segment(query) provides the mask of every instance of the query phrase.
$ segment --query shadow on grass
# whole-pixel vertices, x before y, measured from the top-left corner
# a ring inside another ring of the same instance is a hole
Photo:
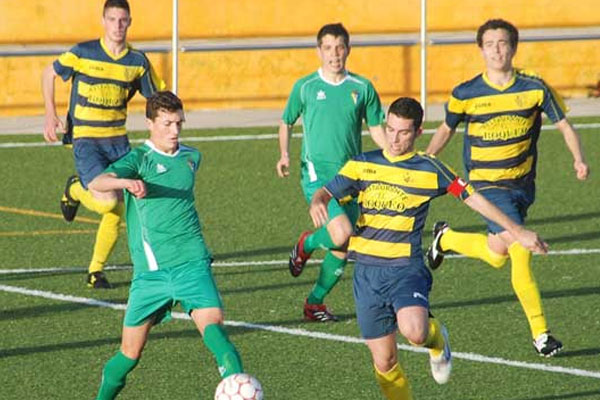
[[[517,300],[515,295],[508,295],[504,296],[497,296],[493,297],[468,300],[446,302],[434,303],[432,305],[432,309],[456,308],[494,304],[509,302],[516,302]],[[593,295],[600,295],[600,286],[594,286],[590,287],[584,287],[551,291],[542,291],[542,298],[548,299],[549,298],[554,298],[571,297]]]
[[[0,311],[0,321],[13,321],[21,319],[30,319],[43,316],[49,314],[53,314],[68,313],[90,308],[96,306],[77,303],[68,303],[64,303],[48,305],[44,305],[27,307],[13,308],[8,311]],[[126,304],[127,300],[122,298],[120,299],[111,299],[110,304]]]
[[[214,257],[216,261],[220,261],[233,258],[238,258],[258,256],[265,255],[282,254],[288,254],[291,250],[294,244],[292,242],[290,245],[283,247],[284,246],[276,247],[272,247],[260,249],[239,251],[235,252],[223,253],[215,254]]]
[[[588,213],[574,214],[566,214],[558,216],[526,219],[525,225],[530,227],[558,223],[567,223],[582,220],[586,220],[600,217],[600,212],[586,212]],[[454,224],[453,229],[469,231],[486,231],[486,226],[483,222],[478,224],[466,225]]]
[[[576,399],[598,399],[600,395],[600,388],[599,390],[595,390],[583,392],[571,393],[567,394],[553,395],[538,397],[531,397],[515,399],[516,400],[553,400]]]
[[[562,351],[554,357],[559,358],[578,357],[587,356],[595,356],[600,355],[600,348],[591,348],[587,349],[583,349],[570,351]]]
[[[118,349],[121,340],[120,336],[100,339],[78,341],[74,342],[47,344],[35,346],[4,349],[0,349],[0,359],[12,357],[24,356],[61,351],[72,349],[82,349],[110,345],[114,346],[114,352]],[[184,329],[179,331],[157,332],[150,333],[148,341],[151,345],[151,341],[193,338],[201,339],[200,333],[195,329]],[[256,324],[275,325],[279,327],[287,325],[292,325],[295,329],[303,322],[300,318],[287,321],[277,321],[255,322]],[[238,326],[228,326],[226,327],[229,337],[245,334],[256,329]],[[349,320],[354,318],[354,314],[337,314],[341,321]],[[105,355],[107,360],[113,354],[109,352]],[[192,327],[194,323],[187,321]],[[299,328],[304,329],[304,327]]]

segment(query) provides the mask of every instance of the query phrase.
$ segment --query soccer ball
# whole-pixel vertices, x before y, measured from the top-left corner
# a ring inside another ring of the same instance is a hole
[[[229,376],[222,380],[217,387],[215,393],[215,400],[263,400],[263,391],[260,382],[254,377],[245,373],[238,373]]]

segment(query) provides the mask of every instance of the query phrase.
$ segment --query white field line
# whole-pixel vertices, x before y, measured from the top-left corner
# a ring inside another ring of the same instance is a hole
[[[541,371],[565,374],[590,378],[600,379],[600,371],[593,371],[542,364],[517,361],[471,353],[453,352],[454,358],[477,362],[515,367]],[[251,329],[262,330],[277,333],[346,343],[363,344],[365,340],[355,337],[308,331],[304,329],[292,328],[271,325],[257,324],[240,321],[226,321],[225,325]],[[0,291],[55,300],[120,310],[126,310],[126,304],[118,304],[89,298],[72,296],[50,292],[5,285],[0,285]],[[398,348],[405,351],[421,353],[426,353],[427,349],[415,347],[399,343]],[[173,318],[189,320],[190,318],[187,314],[179,312],[172,313]]]
[[[0,275],[17,274],[48,273],[63,272],[78,272],[87,271],[86,267],[49,267],[47,268],[38,268],[4,269],[0,269]],[[288,260],[266,260],[264,261],[243,261],[221,262],[215,262],[211,265],[218,268],[225,267],[267,266],[276,265],[287,265]],[[547,256],[568,255],[576,255],[599,254],[600,249],[568,249],[564,250],[549,251]],[[115,265],[111,266],[106,266],[104,270],[127,270],[133,267],[130,265]],[[448,258],[465,258],[465,256],[452,254],[444,257]],[[311,264],[322,262],[322,259],[312,259],[307,262]]]
[[[267,140],[273,140],[278,138],[278,134],[257,134],[253,135],[232,135],[210,136],[198,136],[182,137],[181,140],[183,143],[196,142],[217,142],[240,141]],[[61,142],[50,143],[42,142],[9,142],[5,143],[0,143],[0,149],[5,148],[47,147],[50,146],[62,146]],[[593,129],[600,128],[600,123],[582,123],[580,124],[574,124],[574,127],[579,130]],[[541,130],[556,130],[556,127],[552,125],[544,125]],[[130,139],[131,143],[142,143],[147,139]],[[430,128],[423,131],[426,134],[433,134],[437,129]],[[298,133],[291,136],[295,138],[299,138],[303,135]],[[361,135],[365,136],[369,135],[369,131],[363,131]]]

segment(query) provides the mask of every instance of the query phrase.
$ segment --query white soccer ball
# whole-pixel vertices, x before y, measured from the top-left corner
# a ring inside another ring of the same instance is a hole
[[[245,373],[237,373],[229,376],[221,381],[217,387],[215,393],[215,400],[263,400],[263,391],[260,382],[254,377]]]

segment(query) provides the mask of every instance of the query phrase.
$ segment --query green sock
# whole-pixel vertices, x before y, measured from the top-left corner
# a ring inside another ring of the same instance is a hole
[[[329,293],[339,280],[344,270],[346,263],[346,259],[341,259],[335,256],[329,251],[328,251],[321,266],[319,276],[307,299],[307,304],[322,304],[325,297]]]
[[[96,400],[113,400],[123,388],[125,386],[127,374],[135,368],[139,360],[129,358],[119,351],[105,364],[102,375],[102,381]]]
[[[313,233],[307,237],[304,243],[304,250],[310,253],[319,248],[326,249],[324,250],[336,249],[337,247],[333,242],[325,225]]]
[[[204,342],[208,349],[212,352],[215,357],[219,371],[219,372],[223,378],[236,373],[242,373],[243,369],[242,362],[238,352],[234,346],[230,341],[222,325],[218,324],[207,325],[204,331]]]

